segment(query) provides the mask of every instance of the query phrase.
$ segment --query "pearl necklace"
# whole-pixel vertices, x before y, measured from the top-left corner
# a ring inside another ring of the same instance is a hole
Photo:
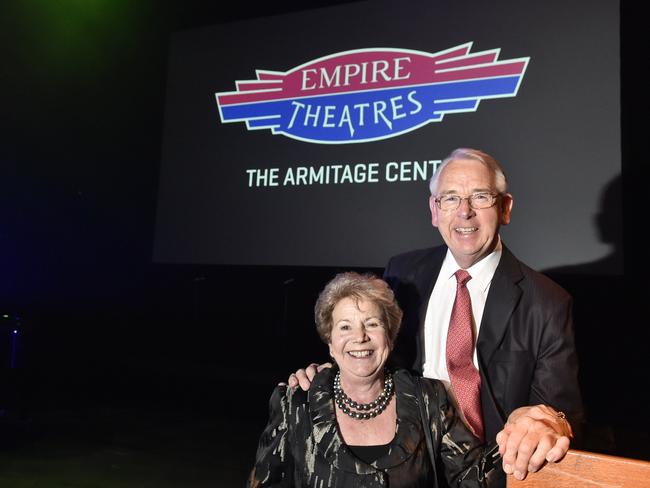
[[[385,410],[394,392],[394,387],[391,373],[385,372],[384,388],[378,398],[367,404],[355,402],[346,395],[341,386],[340,381],[340,370],[334,378],[334,397],[336,405],[346,414],[352,418],[358,420],[365,420],[376,417]]]

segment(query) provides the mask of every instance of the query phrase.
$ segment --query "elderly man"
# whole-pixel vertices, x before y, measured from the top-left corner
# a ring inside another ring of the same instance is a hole
[[[433,225],[440,233],[446,245],[415,251],[392,257],[383,276],[391,286],[404,313],[402,328],[394,353],[400,364],[446,383],[467,423],[479,438],[499,441],[504,470],[522,480],[528,471],[536,471],[547,461],[558,461],[567,450],[572,432],[570,422],[577,426],[582,420],[582,405],[577,379],[577,362],[571,313],[572,299],[561,287],[516,259],[500,240],[499,229],[510,222],[513,202],[502,167],[489,154],[473,149],[456,149],[443,162],[431,179],[429,204]],[[307,387],[317,367],[313,365],[290,376],[289,385]]]

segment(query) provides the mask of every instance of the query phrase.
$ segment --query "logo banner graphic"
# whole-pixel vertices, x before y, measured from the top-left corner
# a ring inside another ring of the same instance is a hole
[[[480,100],[516,96],[529,61],[529,57],[498,61],[500,49],[471,53],[472,42],[436,53],[390,48],[375,48],[341,52],[314,60],[285,72],[256,70],[257,80],[236,81],[237,91],[216,93],[216,98],[222,123],[245,122],[249,130],[270,129],[273,133],[312,143],[333,144],[365,142],[390,138],[412,131],[429,123],[442,121],[445,114],[477,111]]]

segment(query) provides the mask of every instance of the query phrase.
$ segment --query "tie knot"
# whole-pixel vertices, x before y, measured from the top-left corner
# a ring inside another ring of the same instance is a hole
[[[460,270],[456,271],[455,276],[457,280],[457,284],[461,286],[465,285],[472,277],[471,276],[467,271],[463,269],[458,269]]]

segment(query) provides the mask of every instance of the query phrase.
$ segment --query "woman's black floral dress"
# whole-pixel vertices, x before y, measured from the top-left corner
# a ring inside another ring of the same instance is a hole
[[[275,389],[270,401],[270,419],[259,441],[255,466],[248,480],[248,487],[375,488],[373,487],[409,488],[438,486],[427,450],[417,400],[415,380],[406,370],[399,370],[393,374],[397,406],[397,432],[389,446],[388,453],[371,464],[359,460],[344,443],[338,429],[334,409],[332,384],[336,369],[329,367],[315,377],[309,392],[280,386]],[[436,380],[423,379],[422,384],[424,401],[429,413],[434,446],[438,460],[438,476],[445,478],[450,487],[484,487],[483,458],[483,446],[468,430],[456,415],[443,384]]]

